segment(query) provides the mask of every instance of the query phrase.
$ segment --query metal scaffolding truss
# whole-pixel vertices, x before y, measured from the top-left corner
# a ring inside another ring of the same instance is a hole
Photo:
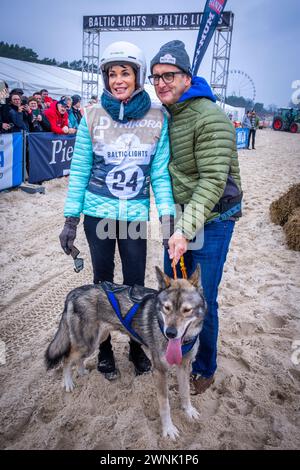
[[[91,96],[94,95],[98,96],[98,78],[99,66],[100,38],[100,34],[99,30],[83,30],[83,45],[82,49],[83,53],[82,58],[82,91],[81,89],[83,103],[87,103]]]
[[[89,23],[89,17],[86,17],[88,22],[84,21],[82,55],[82,101],[86,104],[92,95],[98,96],[98,77],[100,62],[100,31],[120,30],[153,30],[170,29],[174,30],[181,29],[198,29],[199,25],[194,21],[196,17],[198,21],[202,14],[189,13],[187,14],[177,14],[159,15],[165,18],[170,16],[175,17],[183,16],[184,18],[190,16],[192,20],[192,24],[187,27],[181,26],[177,26],[151,25],[144,28],[141,26],[137,27],[135,22],[133,26],[123,26],[123,15],[117,18],[113,16],[97,17],[91,17],[91,23]],[[228,80],[229,66],[234,14],[231,12],[224,12],[222,19],[215,32],[211,73],[211,87],[223,105],[225,102]],[[132,20],[136,21],[136,16],[140,22],[141,15],[132,15]],[[148,16],[159,16],[157,15],[144,15],[145,22]],[[101,17],[105,21],[104,26],[101,23]],[[121,23],[117,28],[116,21]],[[126,21],[131,18],[125,16]],[[95,20],[97,24],[95,27]]]
[[[218,28],[215,33],[214,37],[213,56],[212,60],[211,77],[210,83],[214,93],[220,101],[222,106],[224,107],[228,82],[229,67],[232,37],[234,15],[231,11],[228,25]]]

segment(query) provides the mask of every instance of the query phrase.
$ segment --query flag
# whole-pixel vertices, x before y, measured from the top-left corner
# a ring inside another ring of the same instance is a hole
[[[197,75],[198,70],[205,53],[225,7],[227,0],[207,0],[201,21],[198,35],[193,59],[192,67],[192,71],[193,75]]]

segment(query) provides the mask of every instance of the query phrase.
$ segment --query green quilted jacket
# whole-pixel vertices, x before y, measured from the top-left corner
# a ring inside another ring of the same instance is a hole
[[[212,212],[215,206],[222,198],[238,196],[241,192],[241,185],[236,146],[236,137],[235,130],[231,122],[220,107],[207,98],[196,98],[174,104],[168,107],[171,114],[170,124],[171,158],[169,169],[171,176],[175,202],[184,206],[184,210],[177,221],[175,228],[181,231],[187,239],[191,240],[206,222],[210,221],[219,216],[219,212]]]

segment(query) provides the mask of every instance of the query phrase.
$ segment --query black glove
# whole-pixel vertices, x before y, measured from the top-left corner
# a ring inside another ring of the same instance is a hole
[[[69,255],[73,246],[74,241],[76,237],[76,233],[77,227],[80,221],[80,217],[67,217],[65,222],[64,227],[59,237],[61,245],[62,248],[67,255]]]
[[[174,216],[172,215],[164,215],[159,218],[161,225],[163,241],[162,243],[165,249],[169,249],[168,242],[170,237],[173,235],[174,231]]]

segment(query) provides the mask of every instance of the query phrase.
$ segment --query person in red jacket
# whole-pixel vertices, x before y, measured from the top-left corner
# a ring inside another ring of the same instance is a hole
[[[75,134],[77,129],[69,128],[68,124],[67,101],[63,96],[59,101],[55,101],[51,103],[50,107],[44,111],[44,114],[50,123],[51,128],[51,132],[59,134]]]

